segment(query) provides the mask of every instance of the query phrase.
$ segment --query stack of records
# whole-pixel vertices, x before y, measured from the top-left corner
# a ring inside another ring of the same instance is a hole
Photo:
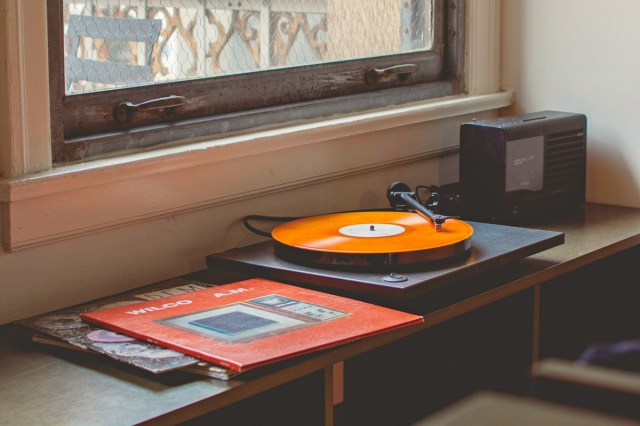
[[[141,292],[135,292],[23,320],[22,324],[38,332],[34,337],[35,341],[100,353],[154,373],[160,373],[180,369],[224,380],[249,370],[399,328],[423,323],[423,317],[356,300],[260,278],[247,280],[218,286],[188,280],[172,280]]]
[[[33,341],[44,344],[100,354],[116,360],[156,374],[177,370],[185,371],[225,380],[235,376],[238,372],[147,342],[124,335],[87,323],[81,319],[81,314],[111,307],[128,305],[144,301],[148,301],[208,288],[215,285],[202,282],[176,278],[139,290],[125,293],[119,295],[21,320],[16,322],[34,331]]]

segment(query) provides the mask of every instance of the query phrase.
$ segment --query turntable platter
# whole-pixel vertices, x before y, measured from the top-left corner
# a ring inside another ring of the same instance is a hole
[[[393,211],[371,211],[329,214],[294,220],[277,226],[272,232],[272,236],[276,243],[276,252],[286,258],[306,263],[336,265],[371,266],[412,264],[448,258],[459,254],[469,249],[473,227],[467,223],[456,219],[447,219],[439,230],[433,224],[417,213]]]

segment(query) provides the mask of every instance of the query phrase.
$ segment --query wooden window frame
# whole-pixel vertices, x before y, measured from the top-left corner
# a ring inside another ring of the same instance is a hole
[[[276,125],[293,120],[310,119],[386,107],[391,105],[458,94],[464,91],[464,58],[465,0],[434,0],[435,29],[433,50],[316,65],[255,72],[238,75],[160,84],[65,96],[64,59],[62,21],[62,0],[47,0],[49,51],[52,156],[54,164],[72,163],[110,155],[118,155],[129,149],[145,149],[169,143],[182,143],[231,132]],[[120,124],[114,117],[115,106],[123,102],[137,103],[174,95],[184,96],[188,101],[184,106],[139,114],[132,120]],[[386,68],[399,64],[416,64],[418,71],[405,80],[395,77],[373,84],[367,81],[366,71],[375,68]],[[286,88],[298,88],[294,93]],[[325,83],[339,81],[340,85]]]

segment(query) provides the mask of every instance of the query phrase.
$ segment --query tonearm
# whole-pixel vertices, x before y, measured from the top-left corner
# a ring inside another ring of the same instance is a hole
[[[428,209],[420,203],[417,200],[415,192],[412,192],[409,186],[401,182],[393,182],[389,187],[387,191],[387,197],[392,207],[397,210],[411,210],[419,214],[432,223],[437,231],[442,230],[442,226],[447,219],[454,218],[453,216],[448,216],[435,213]]]

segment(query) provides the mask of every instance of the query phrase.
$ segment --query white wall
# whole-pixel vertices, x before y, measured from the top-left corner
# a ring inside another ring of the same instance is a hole
[[[585,113],[588,119],[588,162],[587,199],[594,202],[640,207],[640,80],[639,76],[640,58],[638,51],[640,44],[640,2],[636,0],[618,0],[611,2],[596,0],[503,0],[503,18],[502,75],[503,87],[515,89],[515,103],[512,112],[531,112],[547,109]]]

